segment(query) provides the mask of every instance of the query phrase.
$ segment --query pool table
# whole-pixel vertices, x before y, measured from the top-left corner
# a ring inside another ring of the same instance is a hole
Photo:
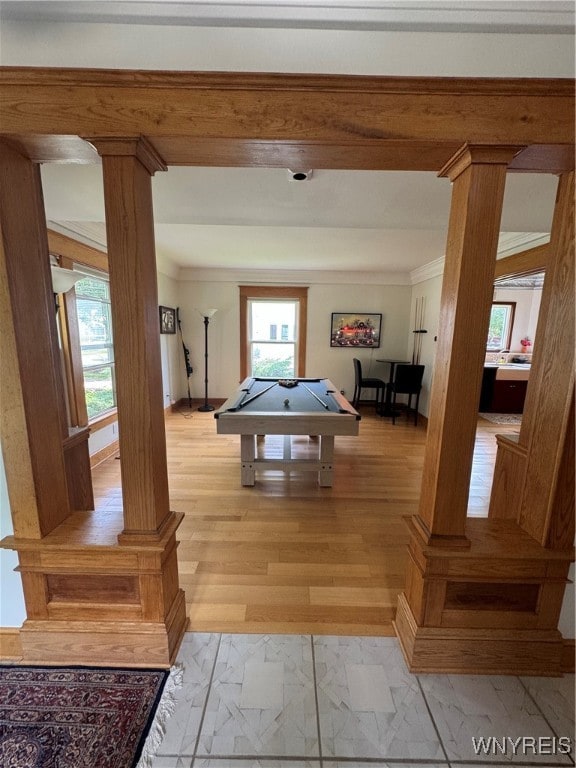
[[[360,415],[328,379],[299,378],[288,381],[296,383],[290,387],[284,386],[286,380],[281,379],[248,377],[240,385],[237,391],[214,413],[218,434],[239,434],[241,438],[241,481],[243,486],[254,486],[256,469],[281,469],[287,472],[309,470],[318,472],[319,486],[331,487],[333,479],[334,435],[358,435]],[[319,438],[318,459],[292,459],[290,435],[306,435]],[[284,435],[283,459],[257,458],[256,436],[269,435]]]

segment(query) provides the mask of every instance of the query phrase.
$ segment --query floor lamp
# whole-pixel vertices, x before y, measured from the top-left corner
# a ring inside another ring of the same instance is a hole
[[[209,309],[207,310],[197,310],[203,318],[204,326],[205,350],[204,356],[205,360],[205,393],[204,404],[199,407],[197,411],[204,412],[209,412],[214,410],[214,406],[208,403],[208,327],[210,319],[213,317],[217,310],[218,309]]]

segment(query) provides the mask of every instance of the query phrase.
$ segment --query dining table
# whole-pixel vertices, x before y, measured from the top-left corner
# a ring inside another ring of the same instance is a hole
[[[389,376],[386,388],[385,398],[383,406],[379,411],[379,415],[384,416],[392,416],[391,384],[393,384],[396,365],[401,364],[410,364],[410,360],[398,359],[376,359],[376,362],[390,365],[389,366]]]

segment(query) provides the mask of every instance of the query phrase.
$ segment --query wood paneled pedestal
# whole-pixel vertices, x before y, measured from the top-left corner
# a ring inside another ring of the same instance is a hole
[[[410,670],[414,672],[436,672],[539,675],[560,675],[563,649],[562,637],[557,628],[569,566],[574,550],[554,551],[543,547],[511,520],[468,519],[466,531],[471,547],[457,550],[427,545],[418,528],[410,520],[411,536],[406,586],[399,598],[395,627]]]
[[[174,660],[187,623],[184,594],[178,586],[176,530],[183,516],[174,514],[162,537],[147,544],[123,546],[116,542],[123,525],[122,513],[83,512],[73,514],[51,534],[38,541],[7,537],[0,545],[18,551],[28,617],[20,631],[24,663],[68,663],[92,665],[169,666]]]

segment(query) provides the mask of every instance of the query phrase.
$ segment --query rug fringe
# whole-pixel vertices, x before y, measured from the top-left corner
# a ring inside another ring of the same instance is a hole
[[[155,717],[145,742],[137,768],[152,768],[153,760],[166,732],[166,728],[169,717],[173,714],[176,704],[176,691],[182,687],[183,683],[184,668],[182,664],[176,664],[171,669],[163,691],[161,699],[156,710]]]

